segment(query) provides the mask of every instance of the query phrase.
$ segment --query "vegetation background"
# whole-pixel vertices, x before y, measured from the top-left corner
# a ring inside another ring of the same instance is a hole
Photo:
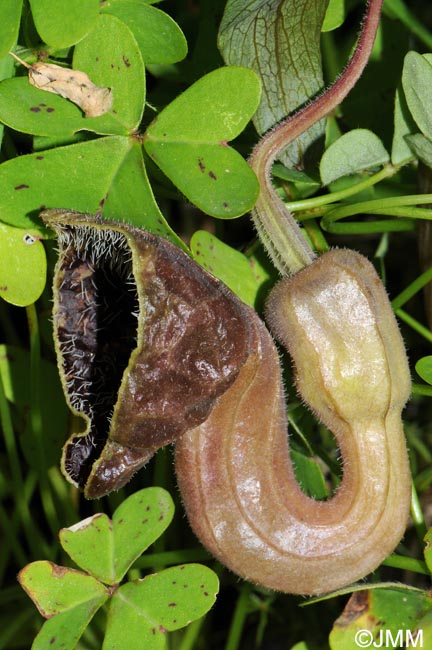
[[[0,297],[0,407],[2,430],[0,454],[0,649],[28,649],[43,620],[16,580],[17,572],[30,562],[41,559],[71,565],[57,538],[59,530],[99,511],[111,515],[127,496],[149,485],[164,487],[174,498],[175,515],[171,526],[131,568],[131,579],[183,562],[203,562],[218,573],[221,588],[215,605],[206,616],[165,638],[169,649],[351,650],[356,629],[423,630],[424,648],[432,638],[431,559],[424,538],[431,523],[432,467],[431,463],[432,315],[428,286],[432,278],[432,241],[428,224],[432,182],[432,58],[419,56],[432,52],[432,6],[428,0],[385,0],[381,27],[369,66],[358,85],[339,109],[275,169],[278,186],[319,251],[331,246],[351,246],[373,259],[387,287],[407,344],[414,383],[412,398],[404,414],[415,488],[410,526],[403,543],[367,583],[377,588],[350,599],[345,618],[339,618],[349,599],[350,591],[313,603],[298,597],[274,593],[245,583],[219,565],[201,548],[189,529],[177,490],[170,448],[163,449],[127,487],[97,502],[87,502],[64,480],[59,469],[60,452],[70,425],[56,367],[51,328],[51,287],[56,243],[36,218],[41,206],[70,208],[127,220],[191,248],[192,255],[262,314],[263,299],[277,276],[256,239],[247,213],[256,198],[257,186],[244,161],[235,156],[236,183],[216,189],[202,182],[191,161],[191,150],[219,141],[219,102],[229,102],[241,125],[225,135],[234,150],[247,157],[261,132],[271,125],[264,114],[257,125],[248,124],[259,100],[251,77],[204,77],[228,63],[247,66],[247,47],[227,28],[219,30],[225,7],[221,0],[164,1],[158,8],[143,0],[55,4],[54,0],[0,2],[0,130],[0,286],[14,288]],[[347,61],[361,22],[364,2],[332,0],[326,14],[326,31],[316,30],[327,3],[310,0],[296,4],[315,25],[289,23],[296,2],[246,3],[251,11],[258,7],[270,25],[277,10],[286,17],[287,54],[301,63],[274,108],[276,120],[305,100],[336,77]],[[340,480],[340,467],[332,436],[314,421],[295,396],[286,360],[287,396],[293,458],[302,488],[317,497],[326,497]],[[10,48],[31,66],[39,58],[85,70],[97,82],[114,88],[117,113],[95,119],[90,128],[76,105],[27,85],[27,70],[7,55]],[[207,81],[165,115],[173,142],[181,135],[186,147],[164,157],[154,117],[203,76]],[[101,610],[75,647],[90,650],[102,647],[107,614]],[[278,52],[274,50],[267,74],[277,73]],[[215,165],[222,164],[215,147],[208,153]],[[301,33],[306,65],[296,50]],[[96,53],[107,66],[91,68]],[[43,174],[34,164],[42,154],[45,158]],[[345,141],[342,134],[365,128],[373,134],[357,131]],[[232,206],[228,215],[221,207],[221,197]],[[89,162],[77,171],[78,158]]]

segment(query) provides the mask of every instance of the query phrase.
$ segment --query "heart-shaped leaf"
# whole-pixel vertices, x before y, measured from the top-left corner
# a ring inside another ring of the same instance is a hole
[[[105,118],[111,123],[113,118],[129,131],[135,130],[140,123],[145,103],[145,73],[144,66],[138,45],[131,31],[126,24],[114,16],[106,15],[100,15],[93,30],[75,47],[73,61],[73,68],[85,71],[95,84],[111,88],[114,100],[112,109],[107,116],[92,118],[99,126],[104,124]]]
[[[20,571],[18,579],[22,587],[35,603],[40,613],[47,619],[79,605],[87,603],[90,609],[96,603],[100,605],[105,601],[109,594],[107,588],[94,578],[79,571],[57,565],[47,561],[37,561],[29,564]]]
[[[101,212],[107,218],[129,220],[133,224],[170,239],[178,245],[184,246],[165,220],[156,203],[146,175],[141,148],[138,143],[120,136],[113,136],[53,149],[15,158],[0,165],[0,181],[2,188],[0,195],[0,208],[2,220],[13,225],[38,230],[46,236],[46,230],[41,226],[37,217],[42,207],[60,207],[69,206],[88,213]]]
[[[207,213],[220,218],[231,218],[241,215],[252,208],[260,191],[258,181],[244,159],[235,151],[227,146],[227,142],[237,136],[243,129],[255,111],[259,101],[260,85],[258,78],[252,70],[233,66],[216,70],[203,77],[165,108],[148,129],[145,136],[145,148],[152,158],[164,172],[190,200]]]
[[[20,229],[0,223],[0,296],[13,305],[26,306],[35,302],[40,296],[45,286],[46,280],[46,257],[43,245],[37,238],[36,231]]]
[[[168,224],[160,211],[153,194],[148,178],[143,156],[143,151],[139,142],[133,142],[131,148],[126,154],[117,171],[102,210],[103,216],[122,221],[126,220],[133,225],[137,226],[168,239],[181,248],[186,249],[185,244],[171,228]]]
[[[191,564],[174,567],[148,576],[143,580],[123,585],[116,593],[111,602],[107,627],[103,650],[113,650],[121,644],[129,650],[140,650],[144,647],[148,650],[158,650],[165,647],[165,633],[182,627],[204,615],[213,606],[218,588],[218,580],[215,573],[202,565]]]
[[[126,24],[133,33],[139,46],[146,65],[153,64],[170,64],[181,60],[187,55],[187,42],[182,32],[176,22],[164,12],[152,6],[143,0],[110,0],[110,2],[102,5],[100,12],[114,15]]]
[[[131,565],[164,531],[172,520],[174,509],[172,500],[168,492],[159,487],[152,487],[137,492],[130,496],[116,509],[112,521],[104,514],[100,513],[60,531],[60,541],[65,550],[78,566],[103,582],[111,585],[119,583]]]
[[[84,212],[94,213],[98,211],[109,189],[116,172],[130,146],[126,138],[113,136],[15,158],[0,165],[0,184],[2,188],[0,195],[0,213],[3,221],[19,227],[37,227],[37,220],[31,221],[27,215],[37,216],[42,207],[58,207],[71,206]]]
[[[59,535],[61,544],[64,549],[77,565],[96,578],[107,584],[114,584],[113,556],[114,550],[113,546],[112,523],[108,516],[102,513],[98,513],[68,528],[61,529]]]
[[[51,2],[53,0],[30,0],[33,18],[39,34],[43,41],[54,48],[63,48],[74,44],[81,40],[92,28],[97,18],[99,11],[99,4],[98,0],[70,0],[66,3]]]
[[[100,601],[96,600],[80,604],[51,618],[44,623],[32,644],[31,650],[74,650],[80,638],[96,612],[101,606],[106,598]]]
[[[127,135],[128,129],[122,124],[110,113],[100,117],[92,118],[86,118],[78,106],[60,96],[45,92],[29,84],[27,78],[21,77],[14,77],[0,83],[0,120],[15,130],[34,135],[56,137],[70,137],[75,133],[81,130],[87,130],[102,134]]]
[[[174,514],[174,505],[170,494],[161,487],[150,487],[139,491],[127,498],[116,510],[113,516],[113,527],[115,554],[115,573],[116,581],[120,581],[133,562],[157,539],[162,535],[171,522]]]
[[[15,130],[34,135],[47,136],[70,136],[81,130],[93,131],[99,134],[127,135],[135,129],[141,120],[145,99],[145,71],[139,48],[130,30],[123,22],[112,16],[105,15],[99,17],[94,28],[89,35],[76,46],[74,51],[73,68],[87,73],[93,83],[111,89],[113,96],[113,106],[104,116],[87,118],[76,104],[61,97],[30,85],[27,78],[17,77],[3,81],[0,85],[0,120]],[[110,48],[106,48],[106,42],[111,42]]]
[[[379,138],[373,133],[366,129],[355,129],[343,135],[328,148],[322,157],[320,164],[320,172],[322,181],[324,185],[328,185],[337,179],[364,170],[373,168],[383,164],[389,161],[389,155]]]

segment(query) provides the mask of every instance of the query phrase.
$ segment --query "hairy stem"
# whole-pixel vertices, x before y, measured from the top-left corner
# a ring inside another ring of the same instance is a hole
[[[262,138],[251,154],[249,162],[260,182],[261,192],[252,214],[257,231],[275,265],[283,276],[297,272],[314,261],[315,256],[296,221],[277,194],[271,182],[271,169],[274,162],[289,144],[315,123],[332,111],[343,100],[353,87],[363,71],[371,53],[380,17],[382,0],[370,0],[367,7],[362,30],[355,51],[345,70],[332,86],[312,102],[280,123]]]

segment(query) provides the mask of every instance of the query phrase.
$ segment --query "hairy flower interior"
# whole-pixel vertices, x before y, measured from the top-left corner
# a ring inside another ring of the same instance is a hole
[[[128,364],[131,352],[136,346],[139,305],[136,284],[132,271],[132,253],[125,236],[117,231],[86,226],[76,226],[62,225],[59,230],[60,256],[58,266],[58,306],[55,325],[62,362],[62,374],[69,401],[74,410],[90,419],[90,429],[86,435],[76,436],[68,443],[65,453],[64,466],[72,481],[80,487],[84,486],[94,461],[98,458],[107,438],[111,417],[124,371]]]

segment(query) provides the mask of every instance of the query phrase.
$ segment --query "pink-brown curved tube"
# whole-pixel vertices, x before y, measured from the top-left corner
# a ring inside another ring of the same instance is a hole
[[[343,460],[343,481],[333,498],[320,503],[303,494],[294,476],[287,442],[285,404],[278,354],[270,334],[253,311],[248,312],[253,332],[253,349],[234,384],[218,400],[206,422],[185,434],[176,445],[176,469],[181,493],[191,526],[206,548],[226,566],[249,581],[288,593],[315,594],[335,590],[367,575],[394,549],[405,531],[410,501],[410,476],[400,413],[410,393],[410,380],[404,347],[386,293],[370,262],[355,252],[338,250],[327,253],[298,274],[278,284],[270,297],[268,309],[275,333],[287,345],[294,361],[299,392],[315,413],[334,432]]]

